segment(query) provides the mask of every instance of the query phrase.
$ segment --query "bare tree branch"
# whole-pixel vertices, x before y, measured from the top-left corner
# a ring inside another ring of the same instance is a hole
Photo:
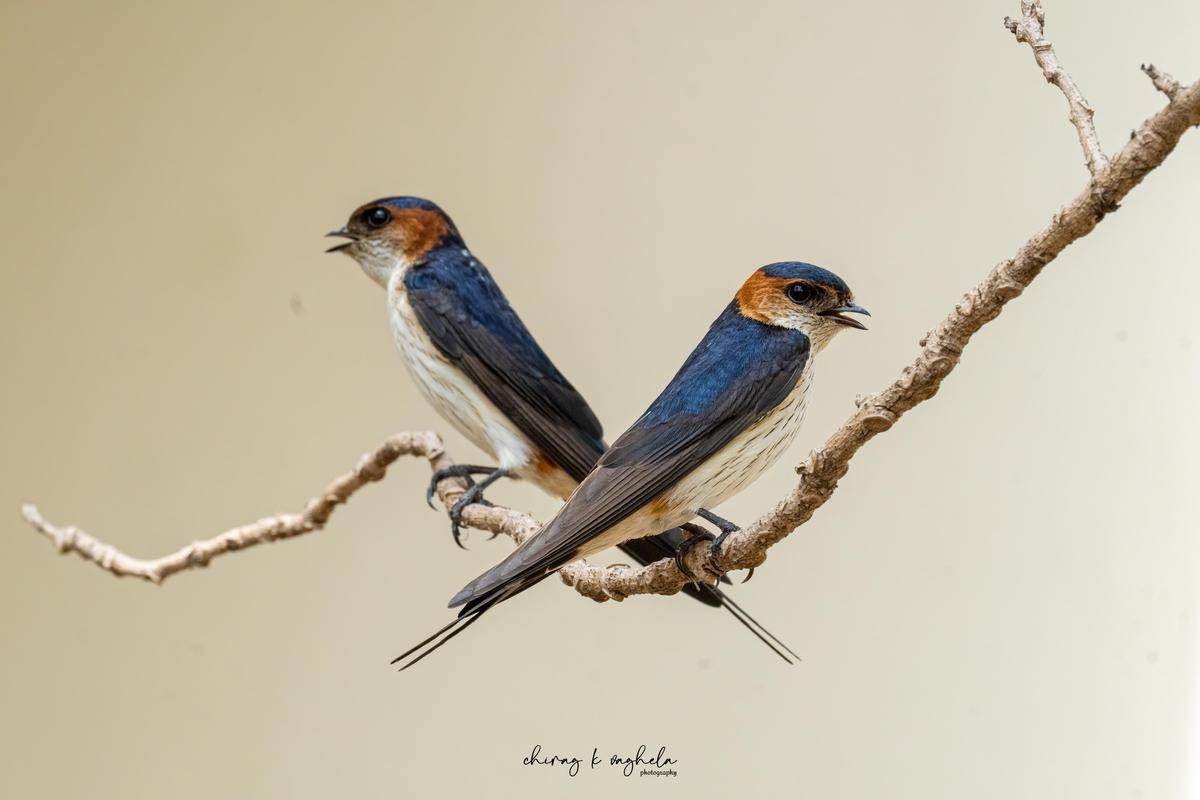
[[[363,456],[352,471],[334,480],[299,513],[278,514],[230,530],[210,539],[195,542],[173,553],[154,559],[135,558],[73,526],[57,527],[46,521],[34,504],[22,506],[22,515],[32,526],[52,540],[60,553],[73,552],[117,576],[137,577],[157,584],[176,573],[206,566],[216,556],[320,530],[336,509],[367,484],[381,480],[392,463],[402,456],[426,457],[434,470],[449,466],[451,462],[437,433],[397,433],[373,451]],[[463,518],[472,526],[509,534],[521,540],[537,529],[536,523],[525,516],[505,509],[471,505]],[[452,478],[439,482],[439,495],[448,508],[466,490],[466,483]]]
[[[1093,120],[1094,112],[1071,77],[1059,64],[1051,43],[1043,37],[1044,13],[1039,0],[1021,0],[1022,19],[1018,21],[1006,16],[1004,26],[1021,42],[1029,44],[1036,60],[1047,81],[1057,86],[1066,97],[1069,108],[1069,118],[1076,129],[1089,171],[1094,175],[1107,164],[1107,160],[1101,148]]]
[[[1005,22],[1021,41],[1029,41],[1044,72],[1067,95],[1075,125],[1094,173],[1088,186],[1010,258],[995,266],[977,286],[967,293],[948,316],[922,339],[917,357],[892,384],[879,393],[858,398],[856,412],[796,469],[801,476],[798,486],[772,510],[750,526],[729,536],[714,560],[705,548],[693,548],[685,559],[691,572],[714,579],[721,571],[757,567],[765,561],[767,550],[809,519],[833,493],[857,450],[878,434],[889,429],[905,412],[935,395],[941,383],[957,365],[970,338],[1022,292],[1064,248],[1092,231],[1149,172],[1161,165],[1187,130],[1200,124],[1200,81],[1185,87],[1150,65],[1142,68],[1169,100],[1167,106],[1145,121],[1116,156],[1105,162],[1091,124],[1091,111],[1054,58],[1050,45],[1041,39],[1042,12],[1039,3],[1022,2],[1023,22]],[[32,505],[22,508],[26,520],[54,541],[61,552],[74,552],[115,574],[137,576],[157,583],[176,572],[204,565],[215,555],[321,529],[334,509],[367,483],[381,479],[388,465],[403,455],[424,456],[435,470],[451,463],[435,433],[397,434],[363,459],[355,470],[335,481],[301,513],[266,518],[152,561],[135,560],[75,528],[58,528],[47,523]],[[600,568],[578,561],[559,571],[564,582],[597,601],[650,593],[671,594],[679,591],[689,580],[670,558],[639,569],[622,565]],[[473,505],[466,507],[462,520],[469,526],[510,536],[519,543],[540,528],[529,516],[502,507]],[[466,485],[454,478],[440,482],[437,492],[447,507],[460,497]]]
[[[857,399],[858,410],[797,470],[801,477],[798,487],[769,513],[725,541],[717,564],[708,564],[705,548],[693,548],[685,561],[696,575],[758,566],[765,560],[766,550],[809,519],[831,496],[854,454],[875,435],[890,428],[903,413],[933,396],[946,376],[956,367],[969,340],[983,325],[997,317],[1006,303],[1020,295],[1045,266],[1074,241],[1088,234],[1146,175],[1164,161],[1187,129],[1200,125],[1200,81],[1178,90],[1168,106],[1145,121],[1134,133],[1130,141],[1074,200],[1052,218],[1048,226],[1028,240],[1012,258],[997,265],[932,332],[923,337],[917,358],[891,386],[876,394]],[[592,598],[604,593],[616,598],[645,593],[673,593],[688,580],[668,559],[640,569],[583,567],[563,574],[564,580]]]
[[[154,559],[136,558],[74,526],[61,527],[49,523],[34,504],[24,504],[20,511],[27,522],[53,542],[60,553],[75,553],[80,557],[119,577],[136,577],[158,585],[175,573],[206,567],[214,557],[264,544],[321,530],[336,509],[362,488],[385,477],[388,467],[402,456],[426,457],[433,472],[453,465],[438,434],[430,432],[406,432],[393,435],[373,451],[362,456],[354,470],[334,480],[299,513],[282,513],[234,528],[209,539],[196,541],[170,554]],[[518,545],[541,528],[540,523],[528,515],[500,506],[473,504],[464,509],[462,521],[468,527],[509,536]],[[467,484],[459,478],[446,478],[439,482],[436,493],[445,508],[450,509],[466,490]],[[580,593],[598,600],[608,600],[611,596],[598,586],[580,580],[574,584]],[[563,568],[564,575],[576,576],[591,568],[581,561]]]

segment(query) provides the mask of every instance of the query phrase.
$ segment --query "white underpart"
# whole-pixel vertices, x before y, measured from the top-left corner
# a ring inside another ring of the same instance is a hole
[[[796,385],[786,398],[762,419],[745,430],[719,451],[677,483],[667,495],[670,506],[686,509],[692,513],[701,508],[714,508],[729,499],[754,481],[775,464],[794,439],[800,428],[807,408],[807,399],[813,376],[812,359],[808,360]]]
[[[395,340],[410,374],[427,402],[461,434],[496,460],[500,468],[511,470],[520,477],[536,478],[531,463],[534,452],[534,446],[475,385],[470,379],[444,357],[421,326],[408,299],[404,280],[405,268],[395,268],[387,282],[387,298],[390,322]]]
[[[813,359],[811,353],[796,385],[786,398],[759,421],[746,429],[665,493],[665,503],[647,505],[586,545],[578,556],[584,557],[631,539],[670,529],[693,519],[700,508],[712,509],[739,492],[775,464],[794,439],[800,428],[806,411],[808,394],[813,378]],[[664,510],[655,511],[656,505]]]

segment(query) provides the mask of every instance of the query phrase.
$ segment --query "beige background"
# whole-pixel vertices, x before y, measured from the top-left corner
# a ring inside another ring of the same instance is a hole
[[[866,798],[1182,798],[1196,790],[1197,413],[1200,355],[1193,310],[1200,291],[1200,135],[1189,133],[1178,153],[1089,238],[1073,247],[974,344],[942,393],[860,454],[837,496],[735,595],[806,658],[788,669],[723,616],[670,597],[596,606],[551,583],[513,603],[422,667],[397,677],[387,659],[447,619],[446,597],[509,549],[476,533],[466,554],[452,547],[444,518],[421,505],[426,466],[409,460],[337,515],[327,532],[233,556],[155,589],[55,555],[16,515],[22,500],[147,556],[302,502],[392,430],[446,428],[417,398],[389,338],[380,291],[320,239],[363,200],[411,192],[442,202],[564,372],[582,389],[614,436],[645,407],[753,267],[799,257],[839,271],[875,315],[870,333],[844,335],[821,358],[815,398],[792,464],[849,414],[854,395],[884,386],[959,295],[1081,188],[1086,175],[1062,102],[999,23],[1018,2],[838,3],[209,4],[8,3],[0,16],[2,352],[0,792],[8,797],[398,797],[494,795]],[[1200,77],[1196,2],[1049,2],[1049,33],[1091,101],[1110,149],[1162,102],[1136,67],[1151,58],[1183,79]],[[579,756],[665,744],[679,761],[675,780],[522,767],[535,744]],[[720,511],[746,521],[784,494],[794,479],[784,464]],[[506,484],[492,496],[545,516],[554,505],[530,488]],[[461,438],[447,436],[456,456],[480,458]]]

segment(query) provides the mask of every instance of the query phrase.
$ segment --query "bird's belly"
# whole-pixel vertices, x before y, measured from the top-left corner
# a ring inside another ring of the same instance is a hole
[[[574,558],[587,558],[610,547],[616,546],[633,539],[656,535],[686,522],[694,517],[694,512],[686,509],[661,509],[654,504],[649,504],[641,509],[625,518],[599,535],[584,543],[576,554]]]
[[[473,381],[443,356],[421,326],[406,296],[402,278],[389,289],[389,315],[395,340],[410,374],[425,400],[464,437],[496,459],[500,468],[518,470],[531,462],[533,448],[526,438],[475,385]]]
[[[796,386],[786,399],[761,420],[749,428],[676,484],[667,494],[667,506],[692,509],[716,507],[745,488],[775,463],[791,443],[802,425],[807,403],[807,392],[812,380],[812,370],[810,365],[804,371]]]
[[[693,518],[698,508],[714,508],[747,486],[773,465],[792,442],[802,423],[806,407],[806,395],[812,379],[811,365],[802,375],[795,389],[782,403],[669,489],[659,500],[648,504],[584,545],[577,557],[584,557],[631,539],[653,535],[682,524]]]

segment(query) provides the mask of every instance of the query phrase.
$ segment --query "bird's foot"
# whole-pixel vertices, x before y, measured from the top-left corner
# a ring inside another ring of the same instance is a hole
[[[469,488],[475,485],[472,476],[476,474],[488,474],[493,472],[494,468],[485,466],[457,464],[452,466],[436,470],[432,475],[426,490],[426,501],[430,508],[434,508],[433,500],[440,482],[448,478],[459,478],[465,480]]]
[[[712,540],[709,546],[709,562],[717,573],[724,575],[724,570],[718,569],[718,562],[721,556],[721,548],[725,540],[733,533],[740,530],[740,526],[705,509],[701,508],[697,510],[697,515],[716,526],[721,532],[719,536]],[[741,583],[747,582],[754,575],[754,568],[751,568]]]
[[[493,483],[501,478],[508,476],[508,471],[503,469],[487,469],[488,475],[478,482],[472,482],[471,486],[465,491],[449,510],[449,514],[451,521],[451,531],[455,542],[461,549],[466,549],[462,541],[461,525],[463,512],[467,506],[474,504],[490,507],[494,505],[483,496],[484,491]]]
[[[683,574],[695,583],[700,579],[686,566],[686,557],[693,547],[703,541],[711,542],[715,539],[714,535],[700,526],[690,523],[686,523],[678,527],[689,533],[689,537],[679,544],[675,551],[674,560],[677,567]]]

